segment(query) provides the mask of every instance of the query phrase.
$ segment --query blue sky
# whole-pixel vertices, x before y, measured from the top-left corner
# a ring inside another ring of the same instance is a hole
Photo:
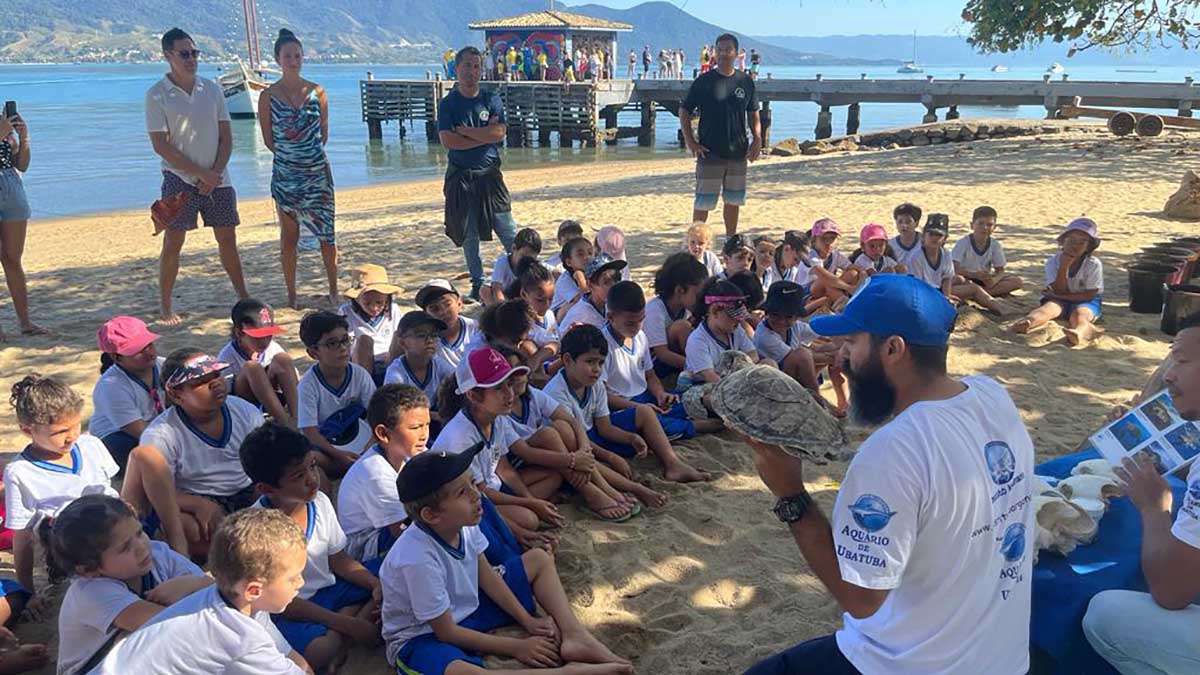
[[[805,35],[900,33],[918,32],[923,35],[959,35],[963,24],[959,17],[966,0],[804,0],[665,0],[706,21],[749,35]],[[627,8],[640,4],[646,0],[572,0],[567,4],[583,4],[587,1],[616,8]]]

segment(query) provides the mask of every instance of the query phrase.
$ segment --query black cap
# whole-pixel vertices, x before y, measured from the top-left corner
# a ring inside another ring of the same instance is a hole
[[[407,461],[399,473],[396,482],[399,501],[403,503],[415,501],[434,493],[440,488],[456,479],[471,467],[472,461],[485,446],[482,441],[457,454],[444,451],[426,451]]]
[[[780,280],[772,284],[768,290],[766,299],[761,308],[764,312],[789,316],[806,316],[805,308],[808,293],[804,286],[787,280]]]
[[[415,310],[407,312],[403,315],[398,325],[398,331],[400,335],[404,335],[416,328],[422,325],[433,325],[438,332],[445,330],[447,327],[444,322],[421,310]]]
[[[923,233],[938,233],[948,237],[949,233],[949,219],[948,215],[939,213],[931,213],[928,217],[925,225],[923,229]]]
[[[754,248],[747,237],[742,234],[735,234],[730,236],[726,239],[722,248],[722,253],[727,256],[731,256],[742,250],[746,250],[754,253]]]

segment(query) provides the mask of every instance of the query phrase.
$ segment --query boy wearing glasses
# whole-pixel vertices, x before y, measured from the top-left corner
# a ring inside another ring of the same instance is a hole
[[[440,429],[440,423],[444,422],[437,413],[438,391],[441,383],[446,377],[454,374],[454,369],[443,360],[436,358],[439,338],[446,327],[445,323],[422,310],[415,310],[407,313],[401,318],[398,329],[398,339],[403,353],[388,366],[384,379],[384,384],[407,384],[421,390],[428,399],[430,413],[436,428],[431,431],[431,436],[436,436],[436,429]]]
[[[316,311],[303,316],[300,326],[300,337],[309,356],[316,362],[301,378],[298,385],[299,401],[297,415],[298,427],[318,452],[318,463],[330,478],[342,477],[370,441],[370,430],[363,419],[369,402],[376,389],[370,373],[351,361],[349,325],[345,317],[330,311]]]
[[[237,249],[236,227],[240,223],[235,194],[227,168],[232,146],[231,122],[221,87],[213,81],[197,76],[199,53],[190,35],[174,27],[162,37],[162,48],[171,70],[147,91],[145,99],[146,128],[155,153],[161,157],[163,177],[161,196],[164,200],[180,193],[188,194],[187,200],[165,230],[160,261],[160,306],[162,323],[169,326],[178,325],[182,320],[172,309],[172,293],[178,272],[180,254],[188,231],[197,228],[197,215],[202,216],[206,227],[211,227],[218,244],[220,259],[239,298],[249,298]]]

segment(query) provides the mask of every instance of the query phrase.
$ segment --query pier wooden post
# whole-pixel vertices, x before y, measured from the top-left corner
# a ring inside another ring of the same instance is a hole
[[[827,105],[822,105],[817,117],[817,122],[815,132],[815,138],[818,140],[830,138],[832,135],[832,116],[831,107]]]
[[[846,135],[853,135],[857,134],[860,126],[860,120],[861,108],[860,103],[856,102],[849,105],[846,126]]]
[[[937,107],[931,104],[926,104],[926,114],[922,117],[922,123],[925,124],[934,123],[938,121],[937,114]]]
[[[375,118],[368,118],[367,122],[369,139],[375,140],[379,140],[383,138],[382,125],[382,121]]]
[[[1193,114],[1192,101],[1188,100],[1184,100],[1179,102],[1177,114],[1180,117],[1192,118]]]
[[[960,118],[960,114],[957,105],[951,105],[945,117],[946,120],[956,120]]]
[[[641,117],[638,138],[638,145],[642,147],[650,147],[654,145],[656,132],[656,109],[657,103],[653,100],[642,101],[640,113]]]
[[[770,146],[770,132],[772,124],[772,113],[769,100],[764,100],[762,104],[762,109],[760,113],[761,146],[764,150]]]

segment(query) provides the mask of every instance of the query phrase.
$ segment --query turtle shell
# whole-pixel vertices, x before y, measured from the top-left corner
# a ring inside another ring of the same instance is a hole
[[[732,428],[757,441],[780,446],[792,455],[822,463],[827,459],[840,459],[847,441],[843,426],[813,399],[812,393],[782,371],[768,365],[756,365],[724,377],[713,389],[709,398],[713,410]]]

